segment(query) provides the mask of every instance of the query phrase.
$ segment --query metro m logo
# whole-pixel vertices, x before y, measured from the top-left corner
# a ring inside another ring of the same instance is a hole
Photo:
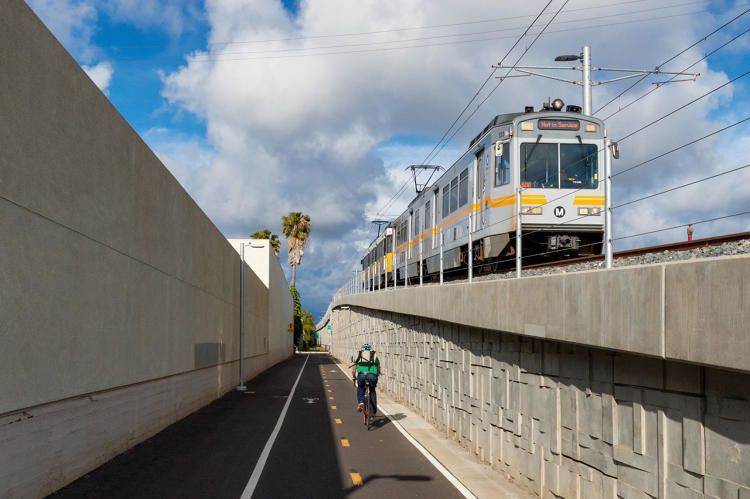
[[[566,211],[564,207],[560,206],[558,206],[554,208],[554,214],[557,218],[561,218],[565,216]]]

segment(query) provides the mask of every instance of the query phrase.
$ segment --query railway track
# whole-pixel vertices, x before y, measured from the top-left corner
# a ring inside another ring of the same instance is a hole
[[[750,239],[750,232],[740,232],[731,234],[712,237],[646,247],[614,252],[613,257],[614,259],[638,256],[653,253],[657,253],[671,251],[681,251],[703,247],[708,247],[717,246],[725,243],[738,241],[746,239]],[[528,265],[524,265],[524,270],[529,269],[552,267],[571,265],[581,263],[600,261],[604,260],[604,255],[593,255],[588,256]]]

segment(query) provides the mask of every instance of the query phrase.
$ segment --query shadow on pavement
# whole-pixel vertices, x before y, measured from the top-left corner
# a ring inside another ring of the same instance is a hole
[[[375,480],[384,480],[382,479],[409,482],[428,482],[433,480],[433,478],[427,475],[410,475],[392,474],[388,475],[372,474],[374,475],[369,475],[363,479],[361,485],[354,485],[343,491],[346,495],[362,489],[367,486],[367,484]]]

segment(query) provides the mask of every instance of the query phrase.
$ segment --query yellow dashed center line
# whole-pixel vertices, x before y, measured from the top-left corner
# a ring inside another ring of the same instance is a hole
[[[334,397],[332,396],[329,397],[330,400],[334,400]]]
[[[331,410],[336,410],[337,408],[337,406],[336,405],[332,405],[331,408]]]
[[[360,486],[364,483],[360,474],[355,472],[353,472],[349,474],[353,485],[356,486]]]
[[[342,446],[345,447],[350,447],[350,443],[349,443],[348,439],[342,438],[340,441]]]
[[[335,423],[338,424],[342,424],[342,419],[339,418],[335,418]]]

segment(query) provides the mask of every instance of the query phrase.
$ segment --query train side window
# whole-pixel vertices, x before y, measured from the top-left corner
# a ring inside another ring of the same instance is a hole
[[[450,187],[451,186],[447,185],[442,188],[442,217],[445,218],[450,214],[449,201],[449,197]]]
[[[425,205],[424,215],[423,230],[426,231],[427,229],[431,228],[431,201],[428,200]]]
[[[450,186],[450,214],[456,211],[458,207],[459,194],[458,191],[458,176],[451,181]]]
[[[468,201],[468,168],[462,171],[459,177],[459,207],[465,205]]]
[[[494,185],[496,186],[506,185],[510,183],[510,150],[509,143],[504,143],[503,151],[501,156],[495,156],[495,181]]]
[[[414,212],[413,233],[413,237],[415,237],[419,235],[420,231],[420,210],[418,209]]]

